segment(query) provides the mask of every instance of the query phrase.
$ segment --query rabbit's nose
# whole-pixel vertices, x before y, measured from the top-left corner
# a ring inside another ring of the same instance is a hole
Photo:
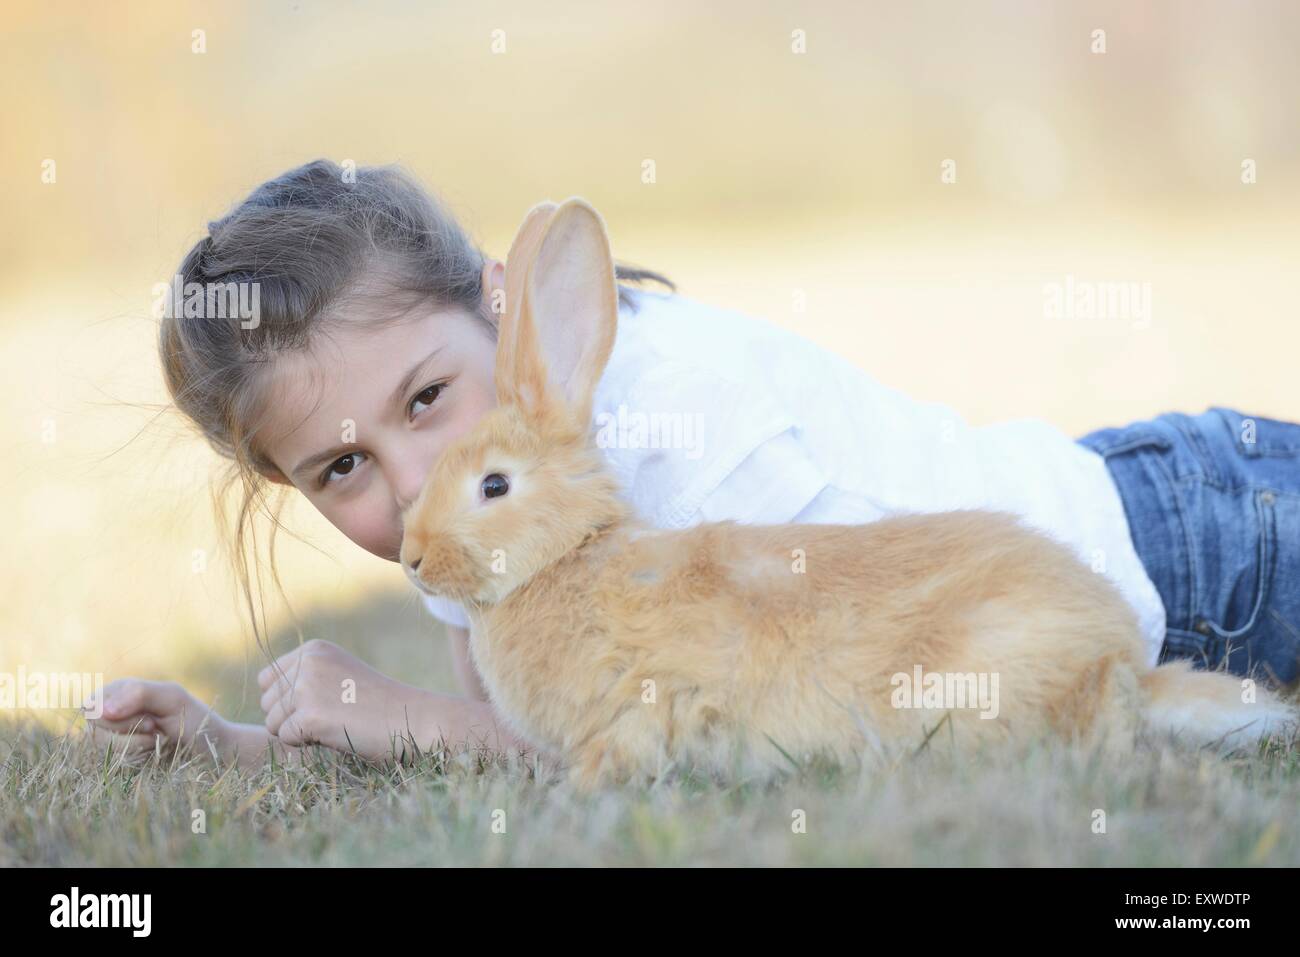
[[[418,568],[422,561],[422,557],[418,557],[410,562],[410,568],[413,572],[418,570]]]

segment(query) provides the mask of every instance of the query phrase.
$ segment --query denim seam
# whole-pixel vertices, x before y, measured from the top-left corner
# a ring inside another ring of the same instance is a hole
[[[1174,424],[1195,450],[1196,457],[1203,473],[1208,482],[1216,487],[1220,486],[1222,482],[1213,453],[1202,432],[1195,421],[1191,417],[1180,414]]]
[[[1275,537],[1275,514],[1260,499],[1256,493],[1254,503],[1257,520],[1260,525],[1259,541],[1256,547],[1256,561],[1259,577],[1258,585],[1253,599],[1250,616],[1243,626],[1233,631],[1225,631],[1216,622],[1207,620],[1217,637],[1225,641],[1240,640],[1244,642],[1258,626],[1261,617],[1267,609],[1271,596],[1271,587],[1276,556]]]
[[[1260,483],[1236,485],[1228,485],[1211,481],[1202,476],[1188,475],[1178,481],[1185,482],[1200,480],[1204,485],[1215,490],[1233,494],[1247,491],[1251,492],[1268,491],[1276,496],[1288,498],[1300,498],[1300,493],[1289,490],[1276,488]]]
[[[1177,515],[1179,528],[1182,536],[1182,550],[1187,559],[1188,607],[1184,609],[1183,620],[1192,621],[1196,616],[1196,609],[1199,604],[1198,586],[1199,582],[1199,567],[1187,516],[1183,501],[1182,487],[1184,482],[1174,477],[1168,465],[1161,456],[1152,456],[1157,467],[1164,474]],[[1188,479],[1195,480],[1194,476]]]
[[[1289,621],[1277,613],[1271,606],[1268,613],[1276,620],[1285,627],[1287,631],[1293,635],[1297,644],[1300,644],[1300,634]]]
[[[1154,445],[1162,451],[1170,449],[1172,445],[1168,440],[1158,436],[1150,435],[1143,435],[1120,441],[1116,441],[1112,444],[1102,441],[1097,443],[1100,447],[1089,445],[1092,450],[1106,459],[1128,452],[1145,449]]]
[[[1168,439],[1150,430],[1133,437],[1126,437],[1127,430],[1116,430],[1104,441],[1087,435],[1085,443],[1105,460],[1109,470],[1112,458],[1136,452],[1129,461],[1142,472],[1149,472],[1152,467],[1144,463],[1152,460],[1164,479],[1177,516],[1182,548],[1186,563],[1184,579],[1187,583],[1188,597],[1182,620],[1194,620],[1197,603],[1197,571],[1188,523],[1179,487],[1183,481],[1174,476],[1161,453],[1172,450],[1174,444]],[[1163,661],[1171,641],[1175,648],[1185,653],[1190,649],[1204,657],[1208,636],[1175,628],[1166,625],[1165,644],[1160,656]],[[1131,536],[1141,525],[1130,512],[1126,496],[1120,494]],[[1150,476],[1159,502],[1157,476]],[[1134,538],[1134,548],[1141,555],[1142,550]],[[1201,476],[1192,475],[1188,480],[1204,480]],[[1166,608],[1167,617],[1173,610]]]

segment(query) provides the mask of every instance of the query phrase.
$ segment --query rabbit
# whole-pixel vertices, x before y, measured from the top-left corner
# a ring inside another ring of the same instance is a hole
[[[1085,565],[1066,545],[1003,512],[977,510],[897,515],[860,525],[710,523],[663,531],[635,517],[590,436],[593,394],[612,350],[618,313],[614,265],[603,219],[585,200],[573,197],[532,208],[510,247],[494,374],[497,406],[437,458],[419,495],[404,513],[400,562],[418,589],[462,602],[470,620],[470,651],[495,707],[522,737],[564,758],[572,785],[582,790],[655,777],[676,766],[728,778],[770,778],[799,758],[822,753],[843,761],[888,743],[919,742],[948,714],[952,734],[966,740],[1005,740],[1044,733],[1132,748],[1142,728],[1232,745],[1255,741],[1295,720],[1294,711],[1262,689],[1249,704],[1237,678],[1192,670],[1185,661],[1150,668],[1135,614],[1114,585]],[[918,707],[920,670],[932,675],[996,679],[996,707]]]

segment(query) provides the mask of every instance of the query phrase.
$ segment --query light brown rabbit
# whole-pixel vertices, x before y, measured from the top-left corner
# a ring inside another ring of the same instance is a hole
[[[1253,700],[1233,676],[1191,671],[1185,662],[1148,669],[1136,618],[1118,591],[1063,544],[1023,526],[1010,514],[974,510],[894,517],[863,525],[743,525],[727,522],[658,531],[634,518],[591,435],[592,396],[612,349],[618,315],[614,268],[605,227],[597,212],[577,197],[533,208],[510,249],[495,373],[498,406],[440,457],[406,516],[401,562],[419,589],[463,602],[471,621],[470,650],[495,706],[524,738],[564,757],[579,788],[692,767],[719,775],[763,775],[815,752],[850,761],[873,743],[919,741],[948,713],[955,735],[994,739],[1049,733],[1132,745],[1141,727],[1183,734],[1194,742],[1245,743],[1279,729],[1294,713],[1261,689]],[[994,691],[974,708],[954,692]],[[948,681],[949,695],[935,697],[936,679]]]

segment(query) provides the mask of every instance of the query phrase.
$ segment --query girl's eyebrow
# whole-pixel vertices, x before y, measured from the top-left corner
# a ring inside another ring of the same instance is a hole
[[[389,402],[392,406],[403,403],[406,393],[420,372],[438,352],[442,351],[442,346],[437,346],[423,358],[417,361],[407,372],[398,383],[391,396]]]
[[[292,470],[290,477],[296,481],[300,480],[305,477],[304,473],[311,471],[332,461],[336,458],[346,454],[350,449],[346,446],[338,446],[310,456],[302,461]]]
[[[403,404],[407,392],[425,366],[442,350],[442,346],[438,346],[417,362],[404,374],[390,397],[389,404],[394,405]],[[328,463],[350,451],[349,445],[340,445],[310,456],[300,462],[290,473],[291,478],[297,480],[301,478],[303,473],[313,470]]]

